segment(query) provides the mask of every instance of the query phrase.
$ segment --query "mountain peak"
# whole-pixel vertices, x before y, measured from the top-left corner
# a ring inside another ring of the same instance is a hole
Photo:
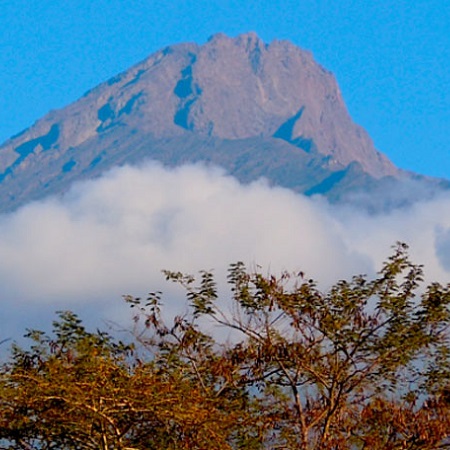
[[[151,55],[145,60],[93,89],[76,102],[58,111],[53,111],[24,132],[6,142],[0,149],[0,181],[5,186],[11,185],[9,197],[14,198],[18,195],[12,186],[18,183],[22,190],[26,179],[41,174],[40,183],[47,186],[83,175],[93,174],[114,164],[143,157],[156,157],[155,142],[167,142],[174,139],[178,142],[223,142],[244,142],[264,142],[264,146],[287,150],[303,164],[314,158],[330,170],[341,171],[355,161],[364,173],[376,178],[398,174],[397,169],[375,149],[367,133],[351,121],[334,76],[315,62],[311,54],[286,41],[274,40],[268,45],[252,31],[233,37],[220,33],[214,35],[203,45],[188,43],[170,46]],[[184,161],[197,159],[182,149]],[[169,155],[157,156],[169,162]],[[217,158],[210,152],[209,161]]]
[[[249,51],[253,50],[255,48],[263,48],[267,46],[263,41],[256,33],[251,31],[251,32],[244,33],[237,36],[234,40],[235,41],[237,45],[241,45],[245,46],[246,50]]]
[[[257,34],[257,33],[253,31],[248,32],[239,34],[235,38],[231,37],[224,33],[220,32],[214,34],[208,38],[206,45],[209,43],[226,42],[233,42],[240,45],[244,43],[251,43],[256,44],[261,43],[265,45],[262,40]]]

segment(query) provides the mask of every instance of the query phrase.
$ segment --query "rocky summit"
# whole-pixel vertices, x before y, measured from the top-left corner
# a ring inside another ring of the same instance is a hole
[[[29,128],[5,142],[0,148],[0,211],[12,210],[31,200],[66,191],[74,181],[98,176],[111,167],[127,163],[136,164],[148,158],[170,166],[202,161],[222,167],[245,183],[263,176],[271,182],[307,194],[323,194],[334,200],[356,190],[405,177],[387,158],[375,149],[367,133],[350,119],[334,76],[315,62],[312,55],[289,42],[275,40],[267,45],[254,32],[231,38],[222,34],[213,35],[204,45],[188,43],[166,47],[134,66],[88,92],[79,100],[60,110],[52,111]]]

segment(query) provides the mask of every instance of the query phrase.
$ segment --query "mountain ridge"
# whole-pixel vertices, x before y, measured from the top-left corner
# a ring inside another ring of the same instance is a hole
[[[314,61],[311,53],[303,50],[288,41],[273,41],[267,45],[253,32],[232,38],[220,33],[213,36],[204,44],[184,43],[163,48],[137,64],[88,91],[78,100],[63,108],[50,112],[32,126],[8,140],[0,148],[0,210],[11,210],[27,201],[67,190],[72,181],[97,176],[114,165],[154,158],[166,165],[203,161],[221,166],[244,182],[264,175],[271,181],[310,195],[316,193],[338,198],[356,183],[362,186],[370,181],[407,176],[375,149],[369,135],[351,120],[334,76]]]

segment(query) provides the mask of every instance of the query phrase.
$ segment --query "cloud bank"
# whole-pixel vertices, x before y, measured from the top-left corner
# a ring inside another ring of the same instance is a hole
[[[262,180],[245,186],[220,170],[198,165],[167,169],[151,162],[140,167],[124,167],[113,170],[97,180],[77,184],[64,196],[30,204],[13,213],[0,216],[0,297],[6,317],[28,316],[37,312],[65,308],[95,310],[94,304],[102,305],[102,311],[113,310],[123,294],[143,295],[147,292],[160,289],[171,295],[173,288],[163,280],[161,269],[179,270],[192,273],[200,269],[214,269],[219,277],[224,277],[229,263],[241,260],[251,267],[257,264],[268,270],[301,270],[325,287],[339,279],[358,273],[374,273],[390,252],[390,248],[398,239],[410,244],[414,262],[424,263],[428,278],[444,282],[450,279],[450,196],[446,195],[402,209],[374,216],[349,206],[330,206],[324,200],[304,197],[285,189],[271,187]]]

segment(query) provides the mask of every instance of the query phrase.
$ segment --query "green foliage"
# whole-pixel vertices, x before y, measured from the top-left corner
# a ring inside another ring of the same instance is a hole
[[[423,287],[422,267],[410,262],[405,244],[398,244],[374,280],[362,275],[336,283],[328,292],[321,292],[313,280],[304,279],[303,273],[282,273],[279,277],[248,271],[242,262],[230,265],[228,277],[235,312],[230,315],[221,310],[216,284],[212,272],[202,271],[197,285],[195,277],[165,270],[166,277],[185,288],[190,311],[166,325],[161,314],[161,292],[153,292],[144,300],[126,295],[125,300],[135,313],[129,343],[122,342],[102,331],[88,332],[76,315],[70,312],[59,312],[50,336],[40,331],[29,331],[30,346],[26,350],[13,345],[10,360],[2,365],[0,378],[0,448],[37,449],[250,449],[427,449],[448,448],[450,444],[450,350],[449,340],[450,287],[434,283]],[[209,331],[209,322],[235,332],[230,343],[219,342]]]

